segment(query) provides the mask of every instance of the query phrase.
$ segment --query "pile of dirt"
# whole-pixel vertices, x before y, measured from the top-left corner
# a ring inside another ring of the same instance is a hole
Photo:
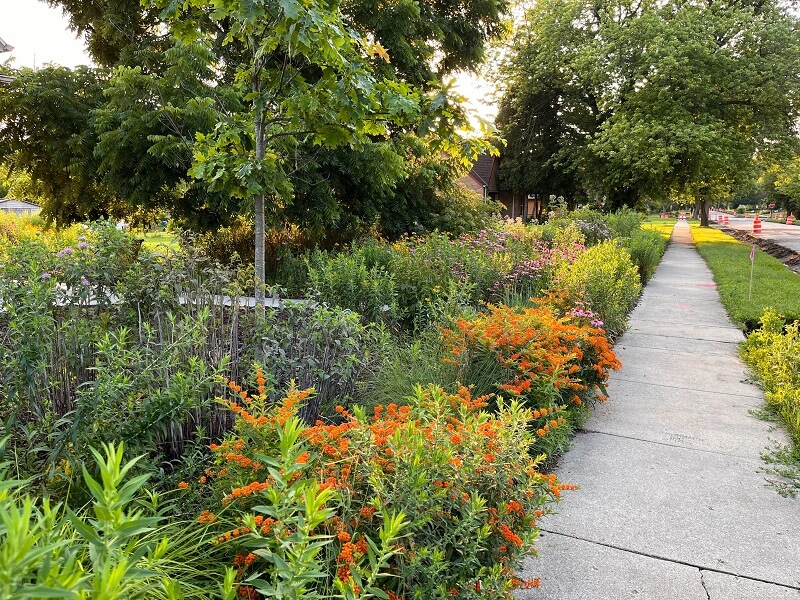
[[[767,239],[761,238],[747,232],[719,225],[719,229],[737,239],[744,242],[758,247],[765,252],[778,259],[786,265],[791,270],[800,274],[800,254],[794,251]]]

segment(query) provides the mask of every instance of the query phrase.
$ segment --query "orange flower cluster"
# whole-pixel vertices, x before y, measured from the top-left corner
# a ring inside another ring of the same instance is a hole
[[[260,532],[264,535],[270,535],[273,531],[275,525],[280,522],[270,517],[266,518],[260,515],[254,517],[255,525],[260,528]]]
[[[540,579],[536,578],[531,580],[521,580],[514,577],[511,580],[512,587],[516,589],[528,589],[539,588],[541,584]]]
[[[227,542],[235,538],[251,533],[251,529],[248,527],[244,527],[235,529],[222,535],[217,538],[217,543],[222,543]]]
[[[361,535],[356,543],[352,542],[350,534],[344,531],[340,531],[337,536],[338,540],[343,542],[341,550],[337,557],[337,577],[344,583],[351,583],[354,593],[358,593],[356,584],[352,580],[352,571],[356,566],[360,559],[368,553],[368,545],[365,537]]]
[[[295,461],[305,478],[315,478],[321,486],[336,489],[335,514],[322,524],[333,551],[324,553],[329,575],[352,589],[357,581],[370,575],[368,539],[378,540],[385,521],[382,515],[401,510],[410,516],[402,537],[392,542],[395,551],[386,570],[397,576],[387,586],[386,593],[396,600],[416,592],[404,582],[417,580],[407,570],[417,568],[413,557],[423,548],[454,556],[447,533],[458,527],[489,527],[490,539],[468,559],[455,559],[444,579],[413,584],[432,588],[438,585],[466,595],[475,580],[474,565],[491,570],[499,564],[505,569],[499,583],[481,576],[487,589],[508,589],[514,566],[536,538],[536,515],[566,487],[553,475],[540,474],[536,461],[523,450],[536,436],[525,429],[528,411],[507,407],[494,415],[483,410],[488,398],[473,398],[467,387],[451,394],[433,386],[416,390],[408,405],[390,404],[376,407],[369,416],[337,407],[339,422],[333,424],[318,423],[303,430],[304,447]],[[237,412],[236,436],[215,446],[219,473],[214,475],[214,487],[239,485],[223,497],[225,503],[244,499],[276,483],[253,460],[256,454],[274,456],[279,442],[276,425],[295,414],[303,395],[294,391],[287,402],[262,411],[267,423],[250,422],[243,413],[259,415],[256,402]],[[284,536],[287,525],[261,515],[245,515],[238,528],[218,536],[217,543],[231,542],[253,528],[255,535]],[[533,416],[548,428],[560,426],[558,408],[537,408]],[[230,550],[239,552],[233,563],[243,574],[249,553],[233,542]],[[231,506],[234,511],[248,506],[246,501]],[[210,512],[202,519],[215,518]],[[425,518],[414,519],[417,512]],[[231,476],[221,474],[227,468]]]
[[[458,365],[466,374],[471,367],[470,360],[478,354],[494,357],[500,367],[512,370],[511,381],[498,382],[499,388],[513,397],[523,397],[527,399],[560,397],[561,401],[578,405],[582,404],[582,397],[596,385],[605,382],[611,369],[619,369],[621,365],[602,329],[572,323],[569,317],[559,317],[554,307],[547,304],[548,300],[534,299],[538,306],[531,308],[514,308],[502,305],[488,307],[488,311],[456,321],[456,329],[443,331],[450,358],[445,361]]]
[[[267,480],[262,482],[255,481],[243,486],[234,489],[223,498],[223,504],[227,504],[233,500],[249,496],[260,492],[270,487],[271,483]]]
[[[207,510],[204,510],[198,518],[198,522],[202,524],[210,524],[216,522],[218,518],[214,514]]]
[[[498,527],[498,531],[504,539],[518,547],[522,547],[522,539],[518,535],[514,533],[506,523],[501,523]]]
[[[258,427],[266,425],[269,421],[267,417],[262,415],[263,416],[256,417],[235,402],[231,401],[226,403],[231,411],[232,411],[242,418],[245,422],[254,427]]]
[[[234,566],[245,567],[251,565],[258,558],[257,554],[249,553],[247,554],[237,554],[234,558]]]
[[[237,595],[241,598],[248,600],[256,600],[260,597],[255,587],[244,585],[237,588]]]
[[[540,437],[544,437],[550,432],[556,429],[560,426],[566,424],[566,419],[563,417],[558,417],[558,419],[551,420],[542,427],[537,429],[537,435]]]
[[[313,389],[298,390],[291,387],[286,393],[284,400],[278,408],[265,415],[256,416],[235,401],[221,399],[219,400],[235,413],[246,423],[255,428],[261,428],[269,424],[283,424],[292,416],[296,414],[297,409],[314,393]],[[266,399],[265,379],[262,371],[258,370],[256,376],[256,380],[258,392],[257,403],[253,402],[253,398],[238,384],[232,381],[226,380],[229,389],[233,392],[246,404],[251,404],[255,406],[262,406]]]

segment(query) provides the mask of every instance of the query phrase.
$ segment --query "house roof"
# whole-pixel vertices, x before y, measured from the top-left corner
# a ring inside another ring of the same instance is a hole
[[[477,160],[473,165],[470,174],[487,187],[490,183],[492,173],[495,166],[496,157],[492,156],[488,153],[484,153],[479,156]]]
[[[10,198],[0,199],[0,210],[9,210],[28,209],[33,210],[42,208],[40,206],[34,203],[23,200],[18,200]]]
[[[7,85],[11,84],[15,80],[13,76],[4,75],[0,75],[0,85]]]

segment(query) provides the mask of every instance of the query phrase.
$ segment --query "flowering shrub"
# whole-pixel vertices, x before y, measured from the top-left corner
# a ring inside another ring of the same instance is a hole
[[[796,445],[800,447],[800,327],[797,322],[785,326],[784,318],[772,309],[768,309],[761,318],[761,328],[750,334],[742,346],[742,355],[746,363],[753,369],[764,388],[767,402],[781,417],[786,424]]]
[[[537,452],[551,453],[565,444],[575,419],[570,416],[590,398],[605,399],[604,386],[610,369],[617,369],[621,366],[594,314],[581,308],[574,309],[565,316],[560,316],[547,300],[538,300],[539,306],[531,308],[516,308],[505,306],[489,306],[487,311],[457,321],[455,328],[444,330],[445,343],[450,354],[449,360],[458,366],[462,382],[474,385],[478,393],[494,391],[493,386],[505,398],[522,400],[532,411],[537,439],[534,447]]]
[[[312,513],[314,525],[302,534],[312,539],[318,576],[308,583],[309,597],[384,598],[510,598],[513,588],[538,585],[538,581],[522,582],[513,577],[516,565],[531,550],[538,533],[536,521],[568,485],[559,483],[555,476],[540,473],[530,451],[534,437],[527,428],[534,414],[517,402],[500,403],[496,416],[483,411],[486,398],[473,398],[465,388],[452,395],[437,387],[417,387],[407,406],[377,406],[370,415],[357,408],[352,415],[339,406],[340,423],[303,428],[295,415],[298,407],[309,398],[309,392],[292,390],[281,405],[267,407],[262,383],[253,395],[233,384],[240,401],[228,403],[237,416],[236,430],[214,449],[216,464],[197,485],[209,486],[216,503],[199,520],[220,527],[219,543],[229,547],[231,558],[239,568],[240,596],[273,591],[286,564],[273,557],[301,556],[299,552],[286,550],[297,543],[302,515]],[[301,495],[311,499],[292,511],[280,513],[280,507],[297,502]],[[278,513],[294,515],[287,523]]]
[[[460,303],[478,307],[489,301],[526,299],[549,288],[557,272],[565,265],[571,264],[585,249],[581,237],[557,236],[546,242],[539,238],[537,229],[513,224],[501,229],[484,229],[475,234],[463,235],[456,239],[450,239],[442,234],[435,233],[425,237],[408,237],[394,244],[391,270],[394,274],[400,305],[407,315],[423,317],[430,312],[428,304],[457,297]]]
[[[591,247],[567,268],[563,268],[557,277],[555,289],[564,295],[567,301],[567,306],[581,302],[590,310],[597,314],[604,323],[605,330],[612,339],[619,337],[626,330],[628,314],[634,306],[641,290],[641,282],[637,268],[632,262],[629,253],[612,241],[606,241]]]

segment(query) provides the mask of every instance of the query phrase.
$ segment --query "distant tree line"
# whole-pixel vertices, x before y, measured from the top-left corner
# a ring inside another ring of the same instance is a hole
[[[800,32],[795,3],[772,0],[682,0],[674,3],[655,0],[539,0],[525,16],[500,72],[505,85],[498,122],[502,136],[507,140],[500,175],[500,184],[519,193],[562,196],[571,202],[593,202],[611,209],[636,203],[642,197],[657,201],[672,198],[692,199],[705,223],[709,205],[751,185],[763,172],[779,170],[782,192],[793,194],[791,171],[796,170],[800,108]]]

